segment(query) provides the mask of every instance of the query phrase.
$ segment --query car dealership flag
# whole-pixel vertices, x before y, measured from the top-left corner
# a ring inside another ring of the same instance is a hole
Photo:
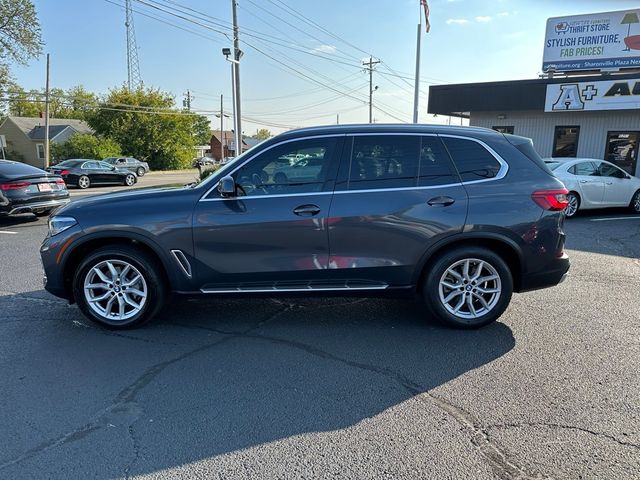
[[[429,8],[427,1],[428,0],[420,0],[421,5],[424,7],[425,15],[425,25],[426,31],[428,34],[430,30],[429,13],[430,13]]]

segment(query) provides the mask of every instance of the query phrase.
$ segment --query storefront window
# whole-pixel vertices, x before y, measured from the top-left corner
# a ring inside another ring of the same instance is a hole
[[[605,160],[613,163],[632,175],[636,175],[638,148],[640,137],[640,132],[609,132],[607,137],[606,152]]]
[[[514,126],[493,126],[492,129],[498,132],[505,134],[514,134]]]
[[[577,155],[580,127],[578,126],[557,126],[555,128],[553,152],[552,157],[576,157]]]

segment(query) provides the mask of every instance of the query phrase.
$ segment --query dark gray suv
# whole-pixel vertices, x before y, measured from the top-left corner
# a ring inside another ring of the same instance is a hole
[[[427,316],[456,327],[478,327],[496,320],[508,306],[512,293],[553,286],[561,282],[569,268],[562,231],[567,192],[535,152],[529,139],[476,128],[411,125],[350,125],[296,129],[262,143],[235,159],[200,184],[125,192],[78,200],[57,211],[50,221],[50,231],[41,248],[47,291],[76,303],[89,319],[112,328],[136,327],[159,313],[169,293],[212,295],[356,295],[360,296],[403,295],[423,299]]]

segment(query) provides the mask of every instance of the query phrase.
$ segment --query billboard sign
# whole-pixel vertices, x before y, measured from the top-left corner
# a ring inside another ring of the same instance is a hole
[[[543,61],[543,70],[568,71],[612,69],[640,67],[640,8],[620,11],[565,17],[550,18],[547,22]]]
[[[627,81],[621,80],[591,81],[575,82],[556,83],[547,85],[545,105],[545,112],[567,112],[640,109],[640,79]]]

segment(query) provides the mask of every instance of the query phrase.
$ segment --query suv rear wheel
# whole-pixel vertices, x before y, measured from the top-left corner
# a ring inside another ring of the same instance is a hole
[[[423,288],[423,295],[428,309],[435,318],[447,325],[459,328],[477,328],[493,322],[502,314],[509,304],[513,290],[513,281],[511,271],[503,259],[490,250],[476,247],[461,247],[446,253],[434,263],[427,272]]]
[[[129,328],[140,325],[151,319],[162,307],[165,297],[165,286],[161,274],[154,265],[153,260],[144,252],[132,247],[119,245],[102,247],[94,252],[81,262],[74,277],[73,290],[74,297],[82,312],[91,320],[101,325],[115,329]]]

